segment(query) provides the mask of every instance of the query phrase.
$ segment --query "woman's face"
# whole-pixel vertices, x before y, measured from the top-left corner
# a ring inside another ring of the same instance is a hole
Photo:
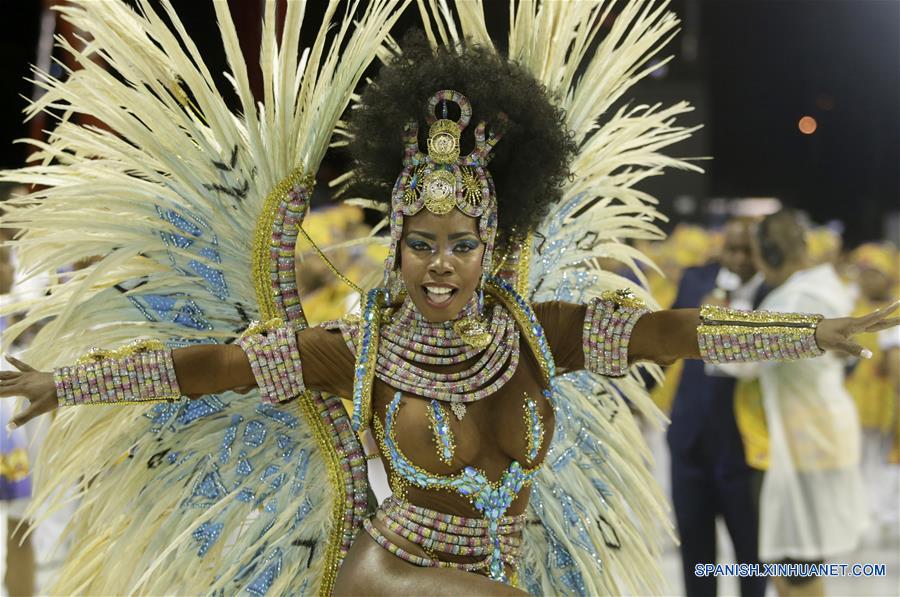
[[[482,257],[484,253],[484,246],[479,237],[476,218],[467,216],[454,208],[450,213],[438,216],[424,209],[414,216],[404,218],[403,235],[400,242],[400,269],[409,297],[422,315],[429,321],[440,322],[455,319],[477,289],[482,271]]]

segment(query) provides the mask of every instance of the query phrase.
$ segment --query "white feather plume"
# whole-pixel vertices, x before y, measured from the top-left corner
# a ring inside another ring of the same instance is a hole
[[[44,94],[27,108],[27,117],[46,110],[55,121],[47,142],[36,142],[30,165],[0,174],[2,181],[31,185],[37,190],[3,205],[7,212],[0,225],[26,230],[14,243],[25,272],[58,272],[83,257],[99,259],[32,303],[24,321],[8,330],[3,342],[10,342],[34,322],[50,318],[24,357],[39,369],[71,362],[93,345],[113,348],[139,336],[153,336],[176,346],[192,342],[229,340],[259,314],[252,269],[254,230],[268,194],[295,169],[314,175],[365,68],[382,52],[381,46],[404,6],[403,0],[373,0],[360,12],[361,2],[329,1],[313,47],[301,51],[299,44],[306,2],[287,2],[281,36],[277,35],[276,1],[266,2],[261,45],[262,99],[256,100],[227,2],[215,1],[214,6],[238,109],[233,112],[170,1],[138,0],[136,12],[121,2],[75,0],[56,8],[87,41],[78,48],[59,38],[57,42],[79,67],[59,79],[38,71],[35,77]],[[260,411],[258,392],[243,396],[211,397],[170,406],[63,410],[56,416],[38,466],[35,501],[52,510],[62,502],[65,489],[74,488],[81,502],[70,529],[75,545],[52,590],[60,594],[187,594],[257,590],[267,582],[276,593],[316,593],[321,582],[324,544],[296,545],[297,536],[321,540],[333,516],[325,463],[308,428],[287,411]],[[264,452],[308,455],[305,473],[281,465],[291,481],[274,488],[274,478],[241,477],[237,456],[221,461],[215,456],[235,433],[251,434],[255,420],[272,427],[264,442],[240,456],[250,462]],[[222,524],[223,536],[206,551],[198,547],[212,524]],[[200,500],[219,490],[213,478],[229,479],[218,499]],[[296,506],[313,504],[298,528]],[[265,574],[276,561],[282,573],[270,581]],[[255,492],[250,503],[240,499],[242,489]],[[2,305],[4,314],[26,305]],[[162,460],[160,468],[149,470],[156,457]],[[78,124],[85,118],[103,126]],[[281,509],[266,510],[280,499]],[[298,420],[288,431],[284,421]]]

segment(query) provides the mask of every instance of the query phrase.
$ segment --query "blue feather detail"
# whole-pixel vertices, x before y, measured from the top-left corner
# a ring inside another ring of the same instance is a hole
[[[274,582],[281,573],[282,563],[282,549],[276,548],[270,556],[265,561],[265,568],[247,587],[247,592],[258,597],[265,595],[269,590]]]
[[[224,523],[216,523],[208,521],[203,523],[192,533],[192,537],[200,543],[197,555],[202,558],[218,539],[224,527]]]

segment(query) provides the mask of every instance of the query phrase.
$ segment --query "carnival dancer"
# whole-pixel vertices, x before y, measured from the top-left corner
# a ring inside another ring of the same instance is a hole
[[[892,326],[888,310],[853,319],[826,320],[816,315],[727,311],[705,318],[695,309],[654,312],[633,292],[609,289],[614,279],[587,265],[600,252],[632,264],[640,257],[616,240],[623,235],[655,235],[652,209],[632,184],[666,166],[691,167],[657,152],[690,132],[671,122],[687,106],[630,108],[612,115],[608,129],[597,130],[596,119],[642,73],[641,66],[676,23],[661,5],[627,4],[595,57],[584,59],[610,7],[591,3],[520,5],[514,15],[507,60],[494,51],[477,4],[459,4],[460,35],[452,14],[438,6],[426,21],[427,42],[410,40],[360,96],[349,130],[339,119],[365,66],[377,53],[399,5],[373,2],[361,19],[350,10],[333,39],[322,33],[306,62],[298,63],[295,41],[302,13],[289,2],[279,46],[271,3],[263,34],[265,104],[255,105],[226,6],[215,4],[243,111],[240,119],[228,113],[188,39],[175,36],[146,2],[137,16],[115,3],[83,3],[64,9],[126,81],[104,75],[86,59],[84,79],[49,84],[48,104],[66,97],[81,109],[102,111],[129,141],[62,124],[50,153],[73,162],[10,173],[52,184],[39,205],[21,205],[11,218],[25,229],[38,266],[52,260],[55,225],[47,210],[91,189],[98,231],[129,210],[141,210],[131,242],[116,233],[114,245],[79,249],[108,255],[73,283],[68,302],[48,300],[42,313],[59,315],[42,346],[56,351],[39,362],[61,363],[75,342],[72,318],[117,345],[138,328],[162,338],[89,353],[77,363],[44,373],[15,360],[20,373],[3,374],[0,396],[22,395],[31,403],[16,423],[64,405],[166,402],[151,409],[63,409],[45,452],[56,486],[80,480],[86,497],[73,525],[79,542],[56,587],[64,592],[250,592],[255,594],[550,593],[589,594],[659,590],[650,535],[663,516],[646,473],[639,432],[622,405],[622,394],[646,405],[631,364],[703,357],[709,361],[813,357],[828,349],[857,351],[852,334]],[[296,294],[292,256],[315,170],[334,128],[351,137],[358,187],[372,190],[367,205],[386,211],[390,233],[383,285],[366,292],[362,315],[308,328]],[[370,515],[363,455],[357,436],[372,431],[394,492]],[[86,81],[115,90],[123,111],[102,101]],[[146,127],[157,120],[166,133],[145,137]],[[576,82],[583,59],[592,86]],[[354,398],[349,417],[337,396]],[[69,133],[87,135],[74,152]],[[109,570],[111,556],[129,564]],[[248,326],[248,312],[265,321]]]

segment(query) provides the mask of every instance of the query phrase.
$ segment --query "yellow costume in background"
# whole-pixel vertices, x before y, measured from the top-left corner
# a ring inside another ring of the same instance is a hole
[[[807,250],[810,258],[814,263],[819,264],[828,262],[833,264],[837,262],[840,256],[843,243],[841,235],[833,229],[823,226],[821,226],[808,231],[806,235]]]
[[[769,437],[759,379],[738,379],[735,388],[734,406],[735,418],[742,441],[747,464],[752,468],[759,470],[767,470],[769,465]]]
[[[883,332],[878,334],[862,335],[858,342],[873,353],[873,358],[859,360],[848,376],[846,385],[855,402],[862,429],[862,469],[867,488],[868,507],[878,533],[896,534],[898,511],[897,493],[900,481],[900,471],[897,466],[897,439],[900,434],[898,411],[898,389],[895,369],[898,350],[896,341],[887,341]],[[859,290],[859,295],[853,315],[859,315],[886,305],[897,295],[897,280],[898,262],[896,249],[888,244],[866,243],[850,254],[846,264],[847,275]]]
[[[877,430],[885,434],[890,433],[897,425],[897,395],[889,376],[885,353],[879,348],[877,334],[860,335],[859,343],[873,353],[873,359],[860,359],[853,371],[848,375],[847,386],[857,405],[861,424],[864,429]],[[871,243],[861,246],[853,252],[852,260],[858,271],[869,269],[879,273],[895,284],[898,265],[896,251],[890,246]],[[886,305],[887,301],[873,301],[862,293],[857,302],[853,315],[859,316]],[[890,296],[897,296],[898,291],[896,287]]]
[[[860,359],[847,379],[846,385],[856,403],[862,427],[868,430],[876,430],[884,434],[890,433],[897,417],[897,396],[887,373],[886,355],[879,349],[877,334],[868,334],[859,336],[858,343],[873,352],[873,359]],[[886,305],[881,302],[873,302],[861,296],[853,312],[853,316],[860,316]]]
[[[336,276],[305,239],[299,238],[297,245],[297,277],[303,305],[309,322],[313,325],[326,321],[338,319],[358,305],[358,297],[353,296],[356,291]],[[350,205],[339,205],[311,212],[304,221],[303,228],[316,245],[331,247],[350,240],[367,237],[371,229],[365,224],[363,209]],[[375,272],[380,275],[382,265],[387,254],[387,246],[370,244],[359,244],[328,252],[328,257],[338,270],[353,282],[362,287],[370,286],[364,278]]]

